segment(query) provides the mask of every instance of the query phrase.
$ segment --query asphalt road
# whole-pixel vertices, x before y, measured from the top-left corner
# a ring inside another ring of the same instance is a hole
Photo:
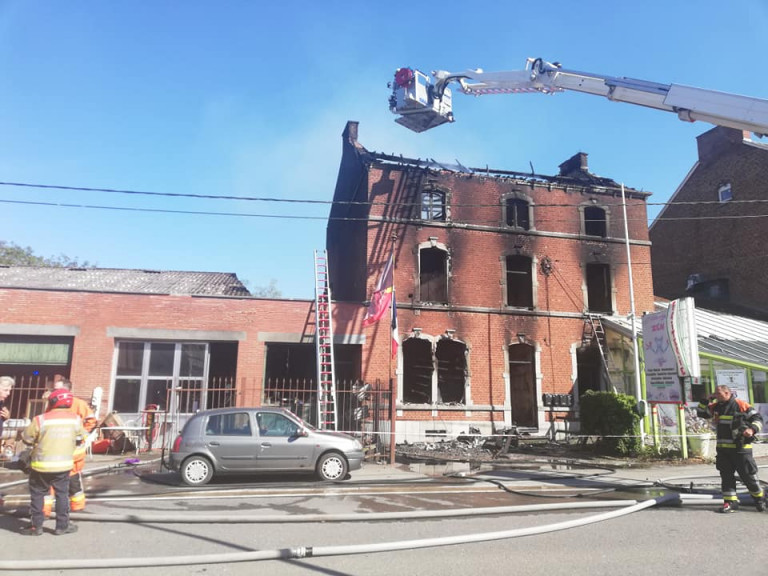
[[[460,478],[433,478],[398,468],[370,465],[343,484],[324,484],[301,478],[250,478],[219,481],[200,491],[182,486],[174,475],[157,473],[153,468],[122,468],[88,478],[89,507],[77,522],[80,529],[76,535],[28,537],[16,533],[23,520],[12,515],[0,515],[4,573],[49,574],[168,575],[205,574],[336,575],[451,574],[644,575],[653,573],[706,576],[721,575],[724,569],[716,543],[720,540],[741,573],[765,574],[767,563],[759,552],[768,517],[748,507],[733,515],[716,515],[717,499],[674,507],[655,507],[580,526],[525,537],[520,531],[593,518],[624,507],[573,509],[448,518],[416,519],[407,516],[414,511],[481,508],[556,503],[568,505],[613,500],[645,500],[665,493],[658,480],[673,478],[667,484],[700,486],[707,493],[716,484],[712,465],[610,471],[536,463],[519,465]],[[504,532],[503,539],[370,553],[371,545],[405,541],[410,548],[422,540],[459,537]],[[335,555],[298,559],[231,562],[261,551],[296,551],[304,548]],[[344,514],[372,514],[396,511],[400,519],[334,522],[333,517]],[[2,489],[9,504],[23,507],[24,485]],[[21,571],[11,561],[50,562],[54,569]],[[297,523],[286,520],[310,514],[323,514],[328,520]],[[202,555],[214,555],[224,561],[212,564],[194,563]],[[116,559],[134,559],[143,566],[118,568]],[[118,518],[131,514],[133,521],[111,522],[84,518]],[[157,567],[159,559],[192,564]],[[61,570],[65,562],[79,562],[77,569]],[[179,517],[201,519],[195,523],[174,521]],[[0,484],[13,480],[0,474]]]

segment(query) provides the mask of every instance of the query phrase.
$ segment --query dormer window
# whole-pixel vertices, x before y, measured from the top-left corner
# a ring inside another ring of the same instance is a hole
[[[718,198],[719,202],[724,203],[729,201],[733,198],[732,194],[731,183],[730,182],[722,184],[718,187]]]

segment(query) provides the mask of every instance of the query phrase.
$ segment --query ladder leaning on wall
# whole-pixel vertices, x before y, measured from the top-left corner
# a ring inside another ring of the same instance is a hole
[[[334,366],[332,316],[331,318],[331,297],[327,251],[314,250],[315,286],[315,336],[317,356],[317,398],[318,428],[326,430],[337,430],[336,394]]]
[[[615,393],[617,392],[616,387],[612,380],[612,374],[621,373],[613,360],[608,344],[602,321],[600,316],[595,314],[588,314],[588,322],[591,327],[593,338],[597,345],[600,356],[607,387]]]

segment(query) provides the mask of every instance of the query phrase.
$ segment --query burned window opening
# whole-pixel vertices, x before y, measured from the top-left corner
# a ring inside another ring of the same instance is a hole
[[[422,190],[421,197],[421,216],[422,220],[445,221],[446,217],[445,200],[446,196],[445,192],[434,189]]]
[[[432,403],[432,387],[433,363],[431,345],[429,340],[417,338],[408,338],[403,343],[403,402],[410,403],[427,404]]]
[[[530,229],[530,221],[529,204],[527,200],[519,198],[506,198],[506,222],[507,226],[528,230]]]
[[[597,264],[593,263],[586,265],[587,299],[588,311],[593,312],[606,313],[610,314],[614,311],[612,309],[611,286],[611,277],[610,266],[606,264]]]
[[[506,257],[506,285],[507,305],[515,307],[533,308],[533,290],[532,259],[525,256],[514,255]]]
[[[465,386],[467,374],[466,359],[466,347],[464,343],[448,339],[442,339],[437,344],[436,353],[438,376],[438,402],[444,404],[465,404]]]
[[[435,247],[421,249],[419,261],[420,299],[423,302],[428,302],[447,303],[447,254],[444,250]]]
[[[527,344],[516,344],[508,347],[509,367],[509,392],[511,416],[512,423],[518,426],[533,427],[538,426],[537,417],[536,372],[535,367],[535,351],[533,347]]]
[[[603,208],[592,206],[587,206],[584,210],[584,228],[585,234],[591,236],[606,237],[607,233],[606,212]]]

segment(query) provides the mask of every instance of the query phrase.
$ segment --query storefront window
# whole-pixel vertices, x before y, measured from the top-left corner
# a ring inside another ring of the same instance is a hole
[[[205,408],[205,384],[207,377],[207,361],[209,350],[208,343],[139,342],[131,341],[122,341],[117,343],[117,365],[112,400],[112,410],[126,414],[137,414],[148,405],[156,405],[159,409],[189,413]],[[174,395],[169,392],[176,389],[180,390]]]

